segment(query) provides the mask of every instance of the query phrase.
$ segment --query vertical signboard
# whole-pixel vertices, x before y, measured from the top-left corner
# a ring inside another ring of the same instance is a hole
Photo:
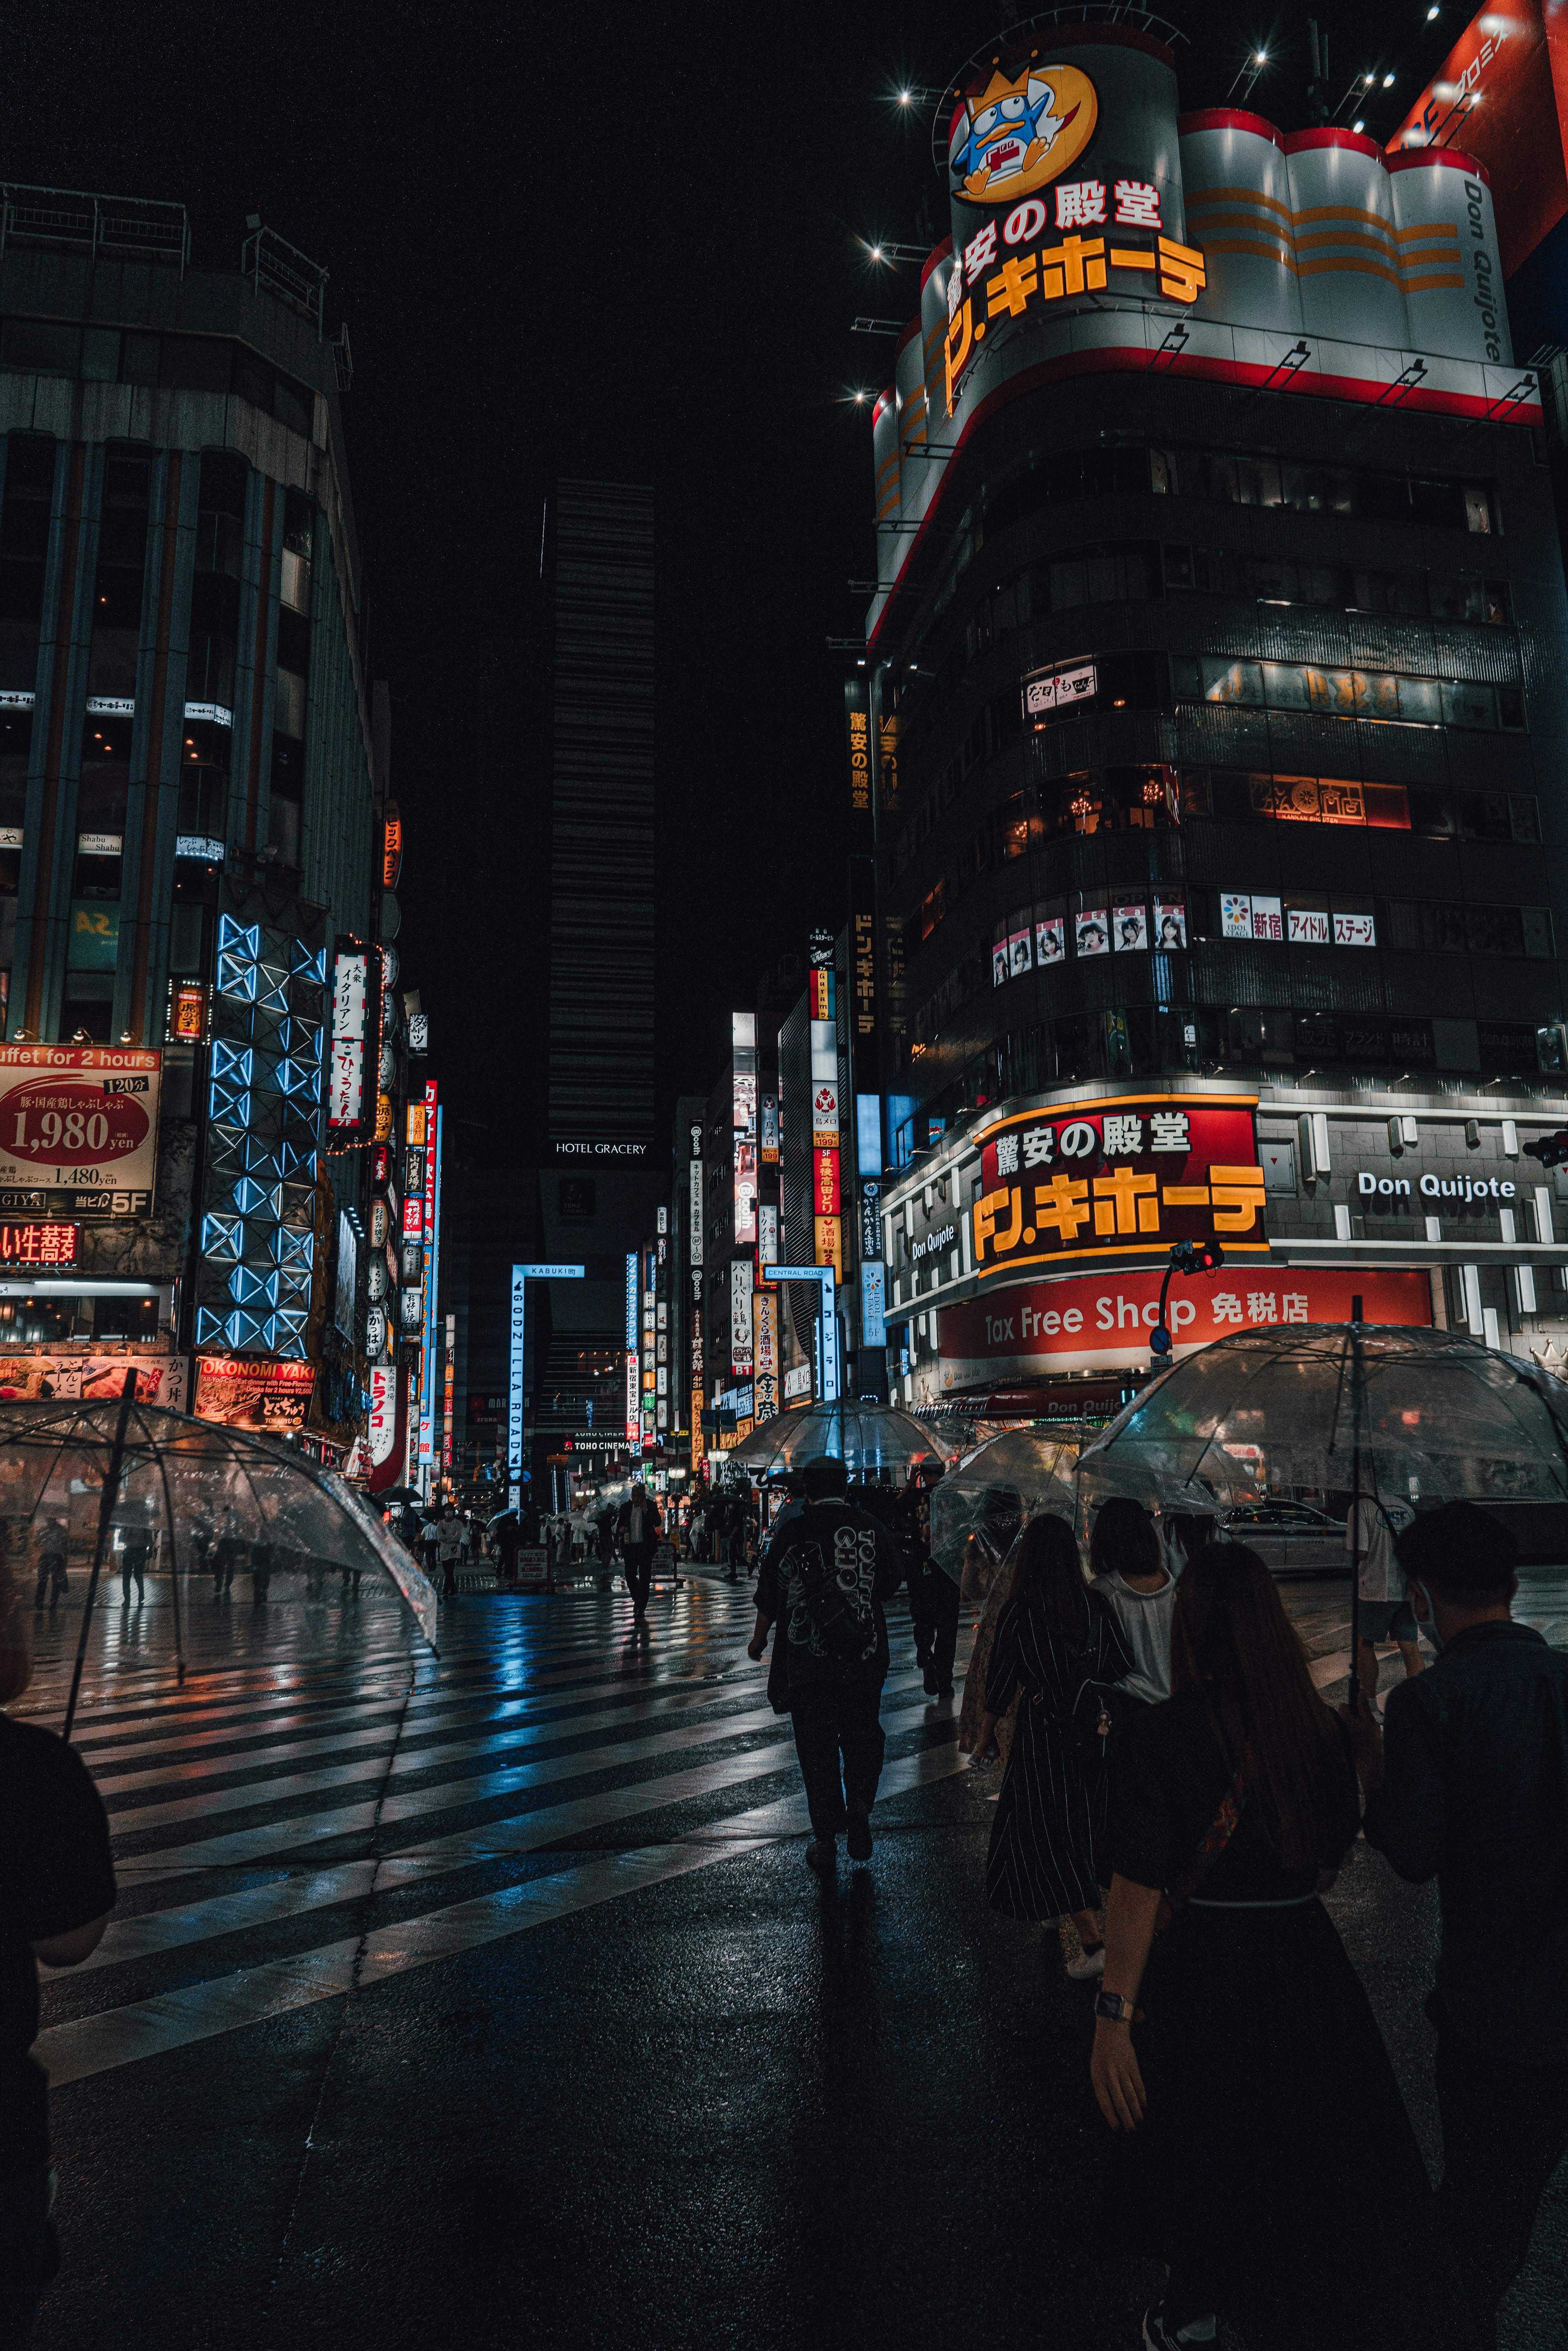
[[[690,1267],[700,1267],[704,1261],[704,1217],[703,1161],[695,1156],[689,1164],[688,1210],[688,1251]]]
[[[845,701],[851,812],[855,833],[869,832],[873,815],[873,799],[870,692],[863,674],[846,680]]]
[[[628,1445],[635,1448],[641,1444],[639,1272],[640,1253],[629,1250],[626,1259],[625,1337],[626,1350],[626,1397],[625,1433]]]
[[[732,1015],[732,1084],[734,1146],[734,1229],[737,1247],[755,1246],[758,1190],[758,1092],[755,1014],[738,1012]]]
[[[754,1364],[753,1372],[753,1418],[755,1423],[776,1416],[779,1410],[779,1292],[771,1288],[754,1290],[752,1301]]]
[[[731,1371],[737,1379],[750,1377],[753,1360],[752,1301],[752,1266],[749,1259],[735,1259],[730,1267],[731,1328]]]
[[[518,1507],[524,1449],[526,1352],[526,1275],[522,1265],[513,1265],[511,1273],[509,1334],[507,1469],[511,1508]]]
[[[809,997],[812,1137],[813,1232],[815,1262],[833,1268],[836,1280],[842,1280],[842,1239],[840,1179],[840,1113],[833,940],[831,933],[820,930],[810,935]]]
[[[358,1129],[365,1123],[365,1064],[371,958],[368,950],[343,941],[334,957],[332,1018],[327,1114],[327,1127],[337,1132]]]
[[[431,1080],[425,1087],[423,1127],[424,1134],[422,1266],[423,1302],[423,1330],[419,1418],[418,1459],[421,1465],[434,1463],[435,1369],[437,1296],[437,1231],[438,1173],[441,1142],[441,1118],[436,1082]]]

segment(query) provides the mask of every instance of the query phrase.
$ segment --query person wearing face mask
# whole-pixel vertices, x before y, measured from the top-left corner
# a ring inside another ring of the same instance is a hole
[[[1414,1613],[1439,1653],[1434,1667],[1389,1691],[1382,1742],[1365,1708],[1353,1727],[1367,1802],[1364,1833],[1401,1876],[1416,1883],[1438,1878],[1442,1939],[1427,2014],[1437,2030],[1437,2084],[1445,2151],[1441,2209],[1484,2343],[1496,2344],[1496,2306],[1524,2263],[1538,2203],[1568,2144],[1568,1658],[1531,1628],[1511,1621],[1518,1547],[1511,1531],[1479,1506],[1458,1500],[1416,1517],[1396,1545]]]

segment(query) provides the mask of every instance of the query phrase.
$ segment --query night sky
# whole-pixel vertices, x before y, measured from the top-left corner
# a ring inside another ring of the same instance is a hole
[[[371,666],[393,696],[393,787],[405,818],[404,972],[424,993],[445,1100],[498,1137],[522,1129],[507,1036],[538,1024],[518,878],[538,852],[528,818],[534,762],[548,747],[549,695],[536,664],[540,505],[556,473],[653,482],[658,497],[659,1134],[680,1091],[706,1092],[727,1050],[730,1007],[753,1003],[759,970],[843,913],[843,661],[824,641],[855,632],[865,605],[847,586],[873,573],[869,412],[845,396],[887,381],[894,344],[849,332],[858,312],[902,321],[917,308],[919,267],[877,271],[859,240],[886,236],[925,247],[946,231],[925,108],[899,109],[899,87],[941,87],[995,26],[995,11],[923,0],[787,9],[351,5],[346,0],[231,0],[221,9],[125,4],[23,8],[9,19],[0,127],[8,179],[184,201],[199,266],[234,267],[253,210],[330,270],[329,324],[348,319],[357,370],[346,424],[371,613]],[[1306,8],[1187,4],[1178,60],[1184,108],[1222,104],[1249,50],[1271,56],[1249,103],[1291,130],[1307,123]],[[1336,117],[1388,135],[1471,12],[1331,0],[1316,13],[1328,32],[1333,98],[1361,70],[1398,79]]]

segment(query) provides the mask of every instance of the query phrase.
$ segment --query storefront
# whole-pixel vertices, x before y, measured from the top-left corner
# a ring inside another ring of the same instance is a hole
[[[1451,1092],[1344,1093],[1291,1087],[1243,1095],[1215,1081],[1171,1080],[1156,1093],[1083,1086],[996,1105],[926,1155],[889,1190],[884,1225],[891,1325],[898,1325],[899,1393],[915,1405],[977,1399],[1004,1389],[1015,1409],[1033,1397],[1043,1414],[1111,1411],[1148,1374],[1162,1282],[1174,1240],[1218,1242],[1224,1254],[1218,1271],[1172,1279],[1166,1318],[1178,1355],[1241,1328],[1345,1322],[1358,1296],[1366,1322],[1465,1328],[1487,1344],[1540,1359],[1568,1343],[1568,1188],[1528,1147],[1557,1131],[1561,1113],[1544,1095],[1506,1100]]]

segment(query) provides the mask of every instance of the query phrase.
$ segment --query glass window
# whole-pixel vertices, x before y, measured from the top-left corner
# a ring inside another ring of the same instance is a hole
[[[298,740],[302,738],[305,731],[306,680],[298,673],[279,667],[274,709],[275,730]]]
[[[1444,683],[1441,688],[1443,716],[1446,723],[1458,727],[1494,730],[1498,723],[1495,699],[1491,687],[1473,683]]]
[[[74,323],[10,319],[0,326],[0,366],[20,371],[44,373],[74,377],[78,371],[81,329]]]
[[[1226,660],[1204,655],[1200,664],[1202,693],[1206,700],[1218,703],[1260,705],[1263,701],[1262,665],[1255,662]]]
[[[1538,801],[1533,795],[1509,795],[1509,806],[1511,837],[1519,842],[1538,843],[1541,839]]]
[[[1166,590],[1190,590],[1194,585],[1193,550],[1189,545],[1167,545],[1162,549],[1163,575]]]
[[[1524,698],[1519,688],[1500,685],[1496,690],[1500,725],[1506,730],[1521,731],[1525,725]]]
[[[1441,692],[1436,681],[1402,677],[1397,680],[1397,716],[1407,723],[1436,725],[1441,723],[1443,714]]]
[[[1158,447],[1151,447],[1148,453],[1151,490],[1155,494],[1175,495],[1176,490],[1176,463],[1173,453]]]
[[[120,338],[118,329],[88,326],[83,330],[82,340],[81,374],[84,380],[113,382],[119,379]]]
[[[120,381],[134,385],[155,386],[159,380],[160,338],[155,334],[128,331],[121,335],[120,365]]]
[[[1468,926],[1470,948],[1475,953],[1519,957],[1524,954],[1523,926],[1520,911],[1511,907],[1472,906],[1468,909]]]
[[[1552,920],[1549,909],[1528,907],[1520,910],[1525,956],[1537,958],[1552,958],[1555,953]]]
[[[1465,486],[1463,496],[1464,519],[1465,528],[1471,533],[1490,534],[1493,528],[1491,503],[1488,489],[1484,485],[1471,484]]]
[[[160,366],[160,382],[166,387],[227,393],[230,388],[233,345],[225,340],[214,337],[170,336],[163,337]]]
[[[1281,467],[1274,459],[1264,457],[1239,456],[1235,460],[1236,498],[1240,504],[1265,507],[1278,507],[1281,502]]]
[[[273,414],[287,426],[308,439],[311,436],[313,419],[313,398],[304,388],[280,374],[275,378]]]

